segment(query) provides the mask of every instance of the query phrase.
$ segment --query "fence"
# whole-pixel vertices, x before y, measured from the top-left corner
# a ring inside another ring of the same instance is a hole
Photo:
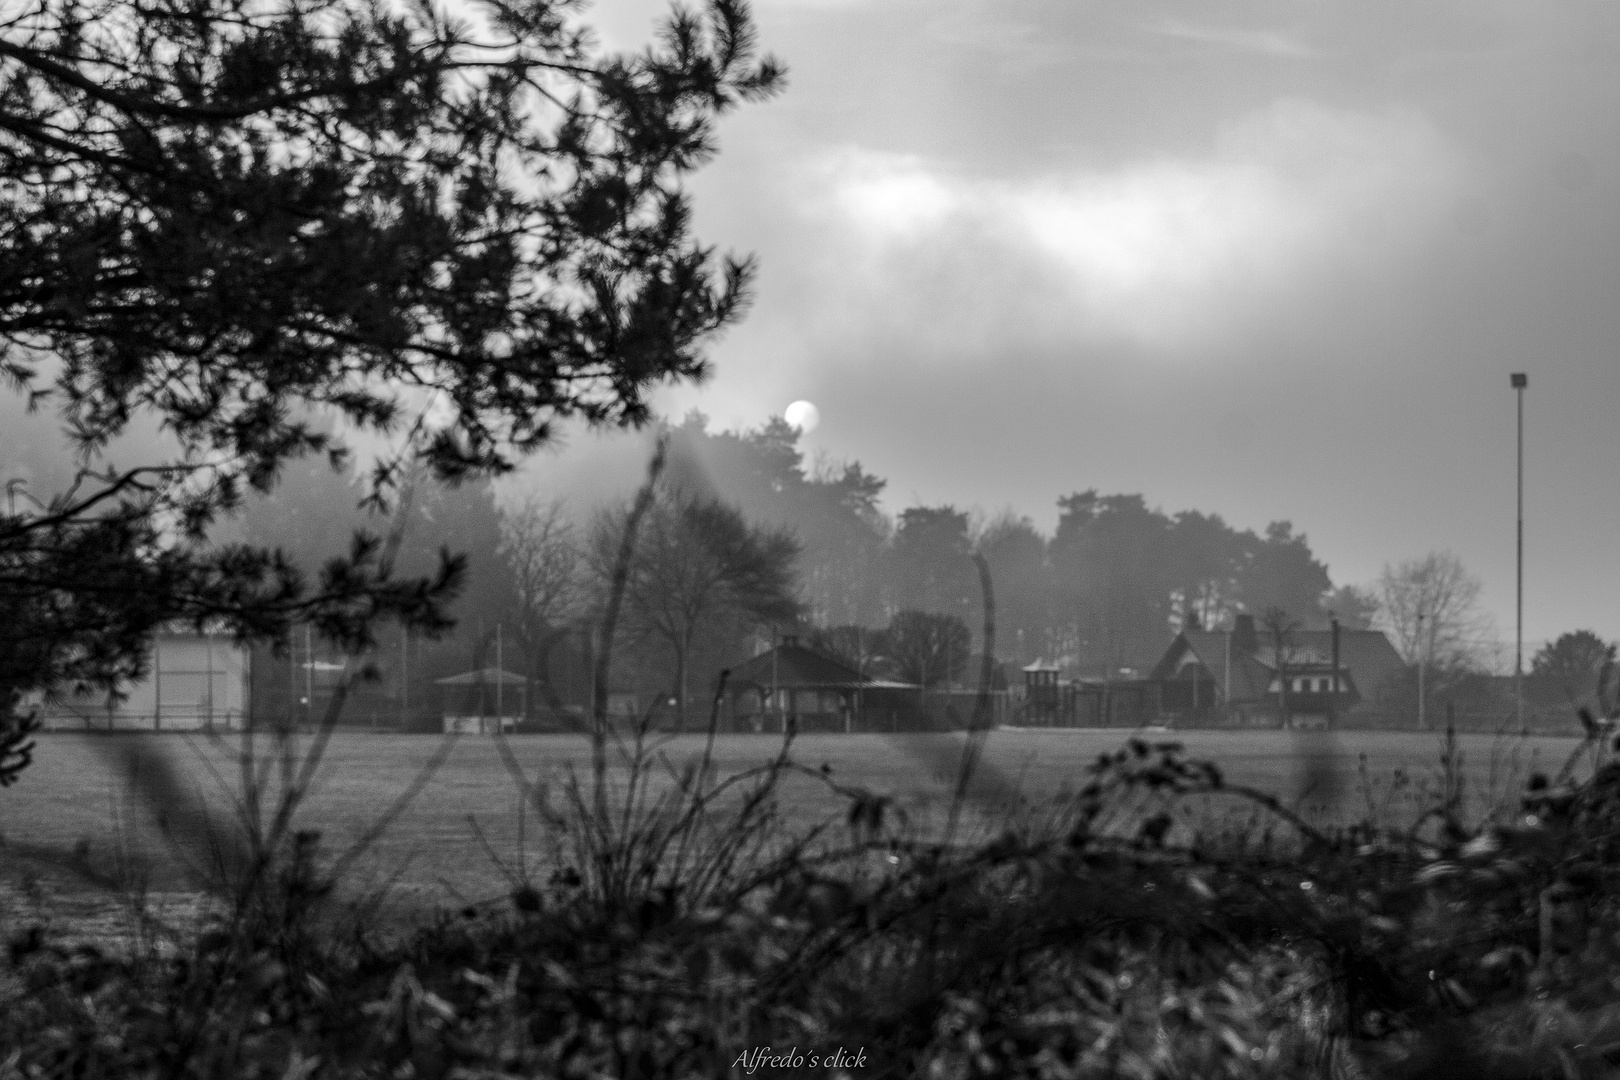
[[[121,698],[100,693],[51,695],[38,701],[44,730],[233,730],[242,727],[249,705],[249,659],[246,651],[226,637],[208,634],[163,633],[154,638],[146,677],[123,686]]]

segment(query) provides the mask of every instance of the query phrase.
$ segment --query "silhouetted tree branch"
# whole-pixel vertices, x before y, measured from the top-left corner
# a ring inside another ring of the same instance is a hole
[[[379,539],[361,534],[310,582],[279,553],[240,545],[204,546],[211,525],[252,491],[269,492],[287,462],[321,452],[338,465],[347,453],[323,419],[337,413],[359,429],[409,435],[371,471],[366,500],[385,511],[405,468],[422,462],[442,481],[502,473],[549,438],[559,417],[635,425],[648,419],[647,391],[666,381],[703,377],[705,342],[738,317],[748,298],[749,260],[719,259],[692,238],[683,178],[713,155],[715,118],[782,85],[781,68],[755,51],[753,23],[742,0],[673,9],[653,46],[632,56],[602,53],[565,2],[485,3],[485,30],[420,5],[376,5],[353,0],[200,0],[180,6],[116,0],[44,0],[0,24],[0,376],[36,405],[57,408],[76,451],[91,463],[138,417],[155,419],[176,447],[171,460],[92,474],[46,509],[0,515],[0,649],[10,648],[0,688],[22,695],[67,681],[110,687],[139,673],[150,635],[171,621],[223,622],[241,636],[281,640],[301,620],[348,649],[367,646],[380,619],[439,629],[463,569],[447,555],[434,576],[400,582]]]

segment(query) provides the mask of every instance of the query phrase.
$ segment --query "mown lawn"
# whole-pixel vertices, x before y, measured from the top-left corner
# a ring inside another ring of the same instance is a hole
[[[85,842],[102,857],[124,845],[154,856],[153,887],[166,890],[187,888],[180,861],[152,833],[153,805],[134,794],[127,777],[132,751],[157,749],[168,755],[183,783],[206,798],[215,820],[227,826],[232,802],[209,767],[232,785],[237,777],[234,743],[176,735],[50,735],[40,736],[35,763],[16,785],[0,793],[0,831],[9,841],[66,850]],[[512,868],[547,874],[552,866],[533,817],[520,826],[516,786],[490,738],[462,737],[429,785],[360,863],[360,880],[394,879],[407,894],[443,900],[491,898],[510,888],[490,852]],[[1392,824],[1403,820],[1423,787],[1438,784],[1441,737],[1431,733],[1346,732],[1330,736],[1273,732],[1147,732],[1143,739],[1182,741],[1189,757],[1219,763],[1229,782],[1264,789],[1316,819],[1362,817],[1370,807]],[[835,782],[892,795],[917,829],[937,825],[954,787],[962,740],[942,735],[811,735],[795,741],[793,759],[815,769],[826,763]],[[314,795],[298,821],[301,827],[319,829],[329,850],[340,849],[364,833],[406,787],[441,746],[437,737],[341,732],[329,744]],[[1035,806],[1085,782],[1085,769],[1099,754],[1117,749],[1132,733],[1120,730],[1003,730],[990,735],[972,796],[982,824],[997,820],[1013,792]],[[1515,797],[1532,769],[1554,771],[1575,745],[1574,739],[1461,735],[1457,741],[1473,809]],[[589,777],[589,742],[576,736],[519,736],[507,740],[523,770],[560,788],[570,768]],[[811,777],[793,776],[781,786],[783,817],[799,829],[842,817],[848,800]],[[716,740],[716,768],[721,776],[768,762],[781,747],[778,736],[733,735]],[[663,740],[658,753],[678,766],[701,751],[703,739],[694,735]],[[0,875],[25,863],[0,848]],[[654,783],[669,782],[661,767]]]

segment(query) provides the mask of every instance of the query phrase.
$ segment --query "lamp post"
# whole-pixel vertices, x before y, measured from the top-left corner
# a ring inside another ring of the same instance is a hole
[[[1523,438],[1524,392],[1527,386],[1527,375],[1521,372],[1511,374],[1510,382],[1517,399],[1517,487],[1516,588],[1515,688],[1516,722],[1521,731],[1524,726],[1524,702],[1522,690],[1523,590],[1523,553],[1524,537],[1523,514]]]
[[[1328,726],[1330,730],[1336,729],[1338,720],[1338,707],[1341,682],[1341,629],[1339,621],[1336,617],[1330,617],[1331,635],[1331,656],[1332,678],[1330,685],[1328,713]]]
[[[1420,731],[1427,730],[1426,723],[1426,671],[1428,656],[1427,638],[1424,632],[1425,614],[1422,610],[1417,613],[1418,647],[1418,693],[1417,726]]]

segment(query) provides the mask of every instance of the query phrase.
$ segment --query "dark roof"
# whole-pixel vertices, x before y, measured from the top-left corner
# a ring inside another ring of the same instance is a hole
[[[490,666],[435,680],[435,685],[446,686],[458,686],[491,685],[503,683],[507,685],[526,685],[527,681],[524,676]]]
[[[1215,681],[1225,681],[1228,671],[1228,638],[1234,636],[1225,631],[1188,630],[1178,635],[1149,677],[1158,680],[1173,678],[1185,651],[1189,649]],[[1270,671],[1252,655],[1245,656],[1234,639],[1230,655],[1230,674],[1233,697],[1239,699],[1265,695],[1270,681]]]
[[[853,667],[824,653],[796,643],[783,643],[775,648],[765,651],[732,669],[730,679],[732,685],[746,685],[770,688],[773,684],[780,688],[847,688],[866,685],[870,682]],[[773,676],[773,654],[775,659]]]
[[[1405,666],[1401,658],[1382,631],[1340,629],[1340,664],[1363,694],[1370,694]],[[1157,680],[1173,678],[1186,651],[1190,650],[1215,681],[1227,678],[1227,641],[1232,635],[1226,631],[1187,630],[1177,636],[1150,675]],[[1261,633],[1255,652],[1244,656],[1234,642],[1230,657],[1231,684],[1233,699],[1264,697],[1273,677],[1272,650]],[[1292,635],[1301,667],[1330,663],[1332,652],[1332,630],[1304,630]]]
[[[1353,673],[1363,693],[1371,694],[1387,680],[1404,669],[1404,662],[1383,631],[1340,629],[1340,665]],[[1330,661],[1332,653],[1331,630],[1299,631],[1295,636],[1299,645],[1322,657],[1325,662]]]

